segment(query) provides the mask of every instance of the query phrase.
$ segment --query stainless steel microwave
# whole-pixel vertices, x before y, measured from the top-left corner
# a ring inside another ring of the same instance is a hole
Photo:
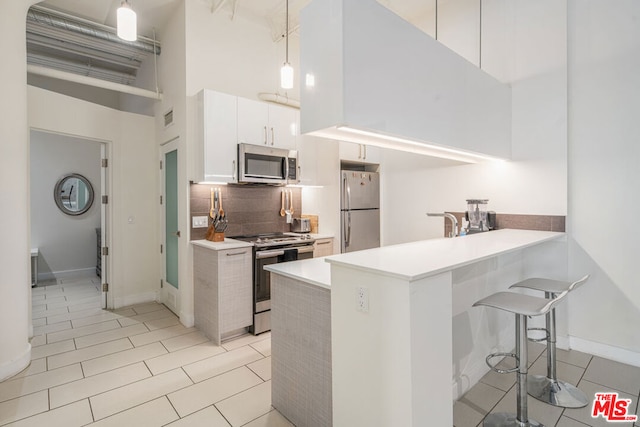
[[[296,184],[299,182],[298,173],[298,160],[297,151],[265,146],[240,143],[238,146],[238,182],[243,183],[262,183],[276,185]]]

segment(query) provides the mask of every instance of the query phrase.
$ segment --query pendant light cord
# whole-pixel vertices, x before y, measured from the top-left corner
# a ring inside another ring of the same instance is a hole
[[[435,39],[437,42],[438,38],[438,0],[436,0],[435,3]]]
[[[482,69],[482,0],[479,0],[479,68]]]
[[[289,63],[288,58],[288,51],[289,25],[289,0],[286,0],[286,61],[287,65]]]

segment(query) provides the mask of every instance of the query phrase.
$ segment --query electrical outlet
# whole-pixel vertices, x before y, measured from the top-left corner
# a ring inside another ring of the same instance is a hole
[[[356,287],[356,310],[366,313],[369,311],[369,292],[368,288],[364,287]]]
[[[192,228],[204,228],[208,227],[208,217],[206,216],[195,216],[193,217],[192,218]]]

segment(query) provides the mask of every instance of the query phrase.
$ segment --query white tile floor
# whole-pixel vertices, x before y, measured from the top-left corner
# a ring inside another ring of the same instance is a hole
[[[174,427],[203,426],[292,427],[291,423],[271,407],[270,335],[247,335],[216,347],[194,328],[185,328],[171,312],[162,305],[154,303],[137,305],[111,312],[100,310],[99,279],[94,277],[45,283],[33,290],[33,319],[35,336],[32,340],[32,363],[27,369],[10,379],[0,383],[0,426],[45,426],[49,427],[100,426],[169,426]],[[597,391],[617,391],[621,397],[632,399],[634,413],[640,412],[640,369],[574,351],[559,350],[558,377],[578,385],[591,398]],[[515,375],[490,372],[454,405],[454,427],[477,427],[488,413],[515,410]],[[529,415],[548,426],[564,427],[609,426],[602,418],[591,419],[589,407],[575,410],[551,407],[529,398]],[[532,345],[530,349],[531,373],[543,374],[547,368],[544,346]],[[614,423],[621,427],[631,427],[633,423]]]
[[[247,335],[219,346],[213,344],[194,328],[186,328],[180,324],[176,316],[160,304],[152,303],[133,306],[114,311],[100,310],[99,278],[94,277],[44,282],[32,290],[34,333],[31,366],[12,378],[0,383],[0,426],[140,426],[289,427],[293,425],[271,407],[270,334]]]

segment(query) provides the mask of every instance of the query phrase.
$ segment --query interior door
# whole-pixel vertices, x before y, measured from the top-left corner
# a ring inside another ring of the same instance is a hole
[[[162,156],[162,176],[163,190],[162,199],[163,233],[163,275],[162,302],[175,313],[179,314],[179,244],[180,234],[178,220],[178,156],[177,141],[163,145]]]

